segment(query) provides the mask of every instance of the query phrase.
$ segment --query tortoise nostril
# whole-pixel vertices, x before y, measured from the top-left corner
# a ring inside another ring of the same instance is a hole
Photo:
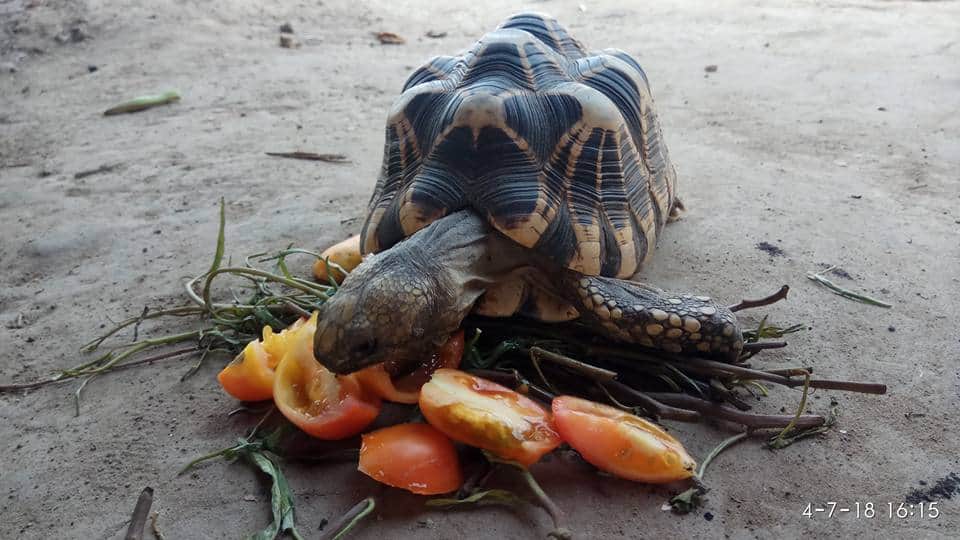
[[[351,355],[355,356],[359,356],[368,355],[372,353],[376,350],[377,345],[377,341],[375,338],[364,341],[358,343],[352,346],[350,350]]]

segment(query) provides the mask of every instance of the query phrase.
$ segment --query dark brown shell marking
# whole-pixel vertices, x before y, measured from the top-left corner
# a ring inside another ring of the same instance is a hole
[[[435,57],[411,75],[389,115],[382,170],[370,203],[360,245],[365,254],[385,250],[443,215],[469,207],[486,217],[492,226],[521,245],[535,250],[560,265],[584,274],[626,278],[633,275],[653,251],[659,232],[674,205],[676,178],[662,136],[646,76],[640,66],[625,52],[609,49],[590,55],[552,18],[534,14],[514,15],[460,56]]]

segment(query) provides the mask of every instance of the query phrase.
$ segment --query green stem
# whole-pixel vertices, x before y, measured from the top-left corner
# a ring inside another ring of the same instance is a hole
[[[114,327],[106,333],[83,345],[80,350],[83,352],[90,352],[96,349],[107,339],[121,330],[129,326],[134,325],[145,320],[167,316],[186,316],[204,313],[202,309],[192,306],[184,306],[175,308],[150,312],[139,316],[126,319]]]
[[[771,443],[774,446],[782,444],[783,438],[793,430],[797,424],[806,406],[806,403],[810,386],[810,373],[805,371],[804,374],[804,382],[802,396],[795,415],[792,421],[786,426],[783,429]]]
[[[210,300],[212,283],[215,277],[221,274],[228,273],[237,275],[252,276],[260,277],[283,284],[289,287],[318,297],[327,301],[328,297],[324,291],[311,285],[309,286],[297,280],[289,279],[281,275],[271,273],[263,270],[239,267],[227,267],[225,268],[219,268],[212,272],[206,275],[206,279],[203,290],[202,299],[202,303],[210,313],[214,313],[216,307]]]
[[[363,519],[372,513],[376,506],[376,501],[372,496],[364,499],[355,505],[334,524],[321,538],[325,540],[339,540],[342,538]]]
[[[696,475],[697,479],[702,480],[707,468],[714,459],[722,452],[731,446],[745,439],[749,436],[749,432],[745,431],[726,439],[716,446],[704,459],[697,470]]]

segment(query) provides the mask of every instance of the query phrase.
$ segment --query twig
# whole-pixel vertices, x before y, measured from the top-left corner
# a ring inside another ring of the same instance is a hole
[[[825,287],[832,292],[842,297],[846,298],[867,304],[890,309],[893,305],[862,294],[857,293],[839,286],[824,276],[834,270],[837,266],[832,266],[822,273],[807,272],[807,278]]]
[[[698,422],[701,418],[701,414],[695,411],[674,407],[653,399],[647,394],[639,391],[619,381],[606,381],[608,382],[598,383],[605,391],[612,389],[637,401],[640,402],[640,406],[647,410],[651,415],[658,418],[686,422]]]
[[[786,299],[789,291],[789,285],[783,285],[776,293],[760,299],[754,300],[743,300],[737,304],[727,307],[731,312],[735,312],[746,309],[750,309],[764,306],[772,304],[782,300]]]
[[[614,380],[617,376],[616,372],[595,366],[587,364],[564,355],[533,346],[529,350],[532,359],[542,358],[556,364],[581,373],[596,381],[605,381]]]
[[[151,508],[153,500],[153,489],[150,487],[145,487],[140,494],[136,503],[125,538],[125,540],[142,540],[145,524]]]
[[[158,521],[159,512],[155,511],[150,515],[151,530],[156,540],[166,540],[159,528]]]
[[[766,342],[752,342],[744,343],[742,351],[747,352],[753,352],[761,350],[783,348],[787,347],[787,343],[783,341],[768,341]]]
[[[572,533],[567,528],[562,525],[564,518],[564,513],[545,492],[527,468],[521,464],[514,461],[505,460],[494,455],[484,450],[484,454],[490,463],[508,465],[520,472],[531,491],[535,496],[540,505],[547,511],[550,516],[554,526],[554,530],[547,535],[562,540],[567,540],[572,538]]]
[[[313,161],[320,161],[332,163],[349,163],[349,159],[344,154],[321,153],[294,151],[296,152],[266,152],[266,155],[270,156]]]
[[[355,505],[336,521],[321,537],[322,540],[339,540],[345,535],[360,521],[371,513],[376,508],[376,503],[374,497],[369,497],[364,499]]]
[[[113,164],[109,165],[105,164],[96,168],[82,171],[78,172],[74,174],[74,179],[82,179],[93,175],[105,173],[110,172],[114,170],[119,167],[119,164]]]
[[[740,424],[748,428],[759,429],[781,428],[788,425],[795,420],[794,415],[766,415],[747,413],[717,403],[680,393],[647,393],[650,397],[660,402],[685,409],[697,411],[704,415]],[[820,415],[802,415],[796,421],[795,426],[802,428],[815,427],[823,424],[826,420]]]

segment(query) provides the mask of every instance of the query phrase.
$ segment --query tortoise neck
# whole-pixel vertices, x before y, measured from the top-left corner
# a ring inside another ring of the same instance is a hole
[[[400,244],[396,248],[409,250],[409,260],[412,264],[423,265],[430,271],[439,274],[452,289],[462,289],[459,296],[471,305],[491,284],[499,282],[510,272],[529,265],[529,258],[525,250],[490,227],[486,221],[471,210],[462,210],[438,219]]]

